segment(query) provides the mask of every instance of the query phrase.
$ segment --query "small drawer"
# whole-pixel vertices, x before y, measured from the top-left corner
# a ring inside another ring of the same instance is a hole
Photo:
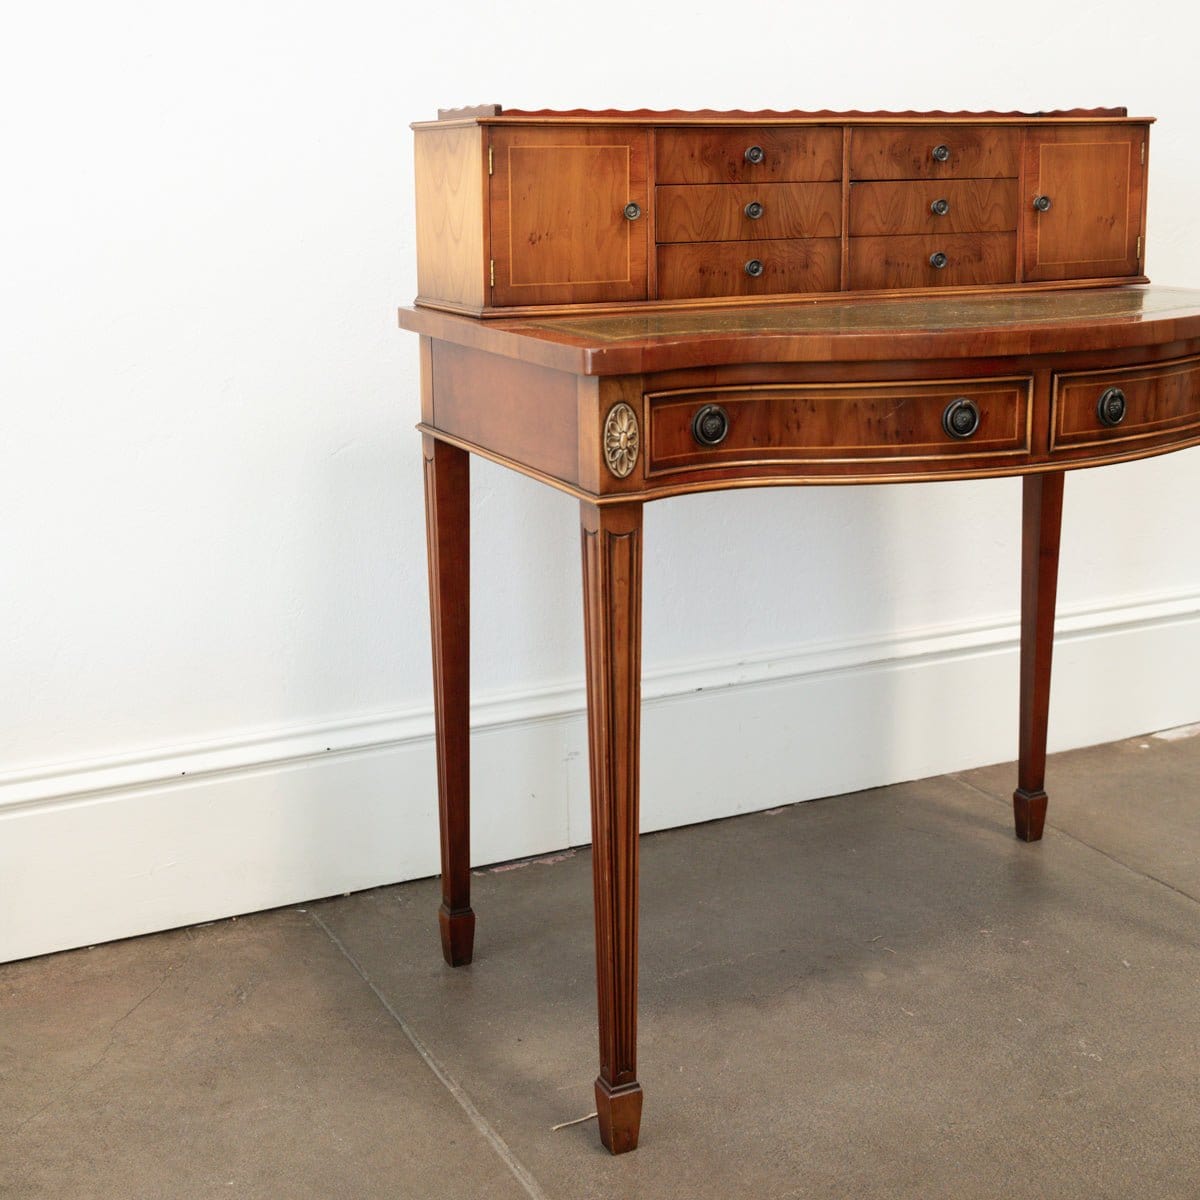
[[[908,127],[857,127],[852,130],[849,155],[851,179],[997,178],[1001,177],[1016,178],[1019,173],[1020,128],[1010,126],[948,126],[929,125]]]
[[[660,243],[671,243],[754,239],[838,237],[841,226],[841,186],[836,183],[788,183],[658,186],[655,204],[656,240]]]
[[[1004,232],[1017,229],[1018,191],[1016,179],[971,179],[967,180],[893,181],[853,183],[850,188],[848,232],[853,236]]]
[[[815,126],[799,128],[755,127],[686,128],[661,128],[656,131],[656,181],[662,184],[813,181],[839,181],[842,173],[842,128]]]
[[[840,279],[840,237],[808,239],[679,243],[657,247],[658,297],[663,299],[837,291]]]
[[[829,463],[892,463],[929,459],[931,472],[964,458],[1018,456],[1029,453],[1030,378],[1011,378],[831,385],[787,384],[683,390],[646,394],[649,418],[647,474],[725,466],[796,462]]]
[[[1055,374],[1053,384],[1053,414],[1051,432],[1051,451],[1060,451],[1097,446],[1104,443],[1124,443],[1131,452],[1156,443],[1168,444],[1200,438],[1200,357],[1192,357],[1148,367]]]
[[[930,236],[851,237],[849,241],[849,287],[855,290],[917,288],[1014,282],[1016,273],[1016,233],[985,233]]]

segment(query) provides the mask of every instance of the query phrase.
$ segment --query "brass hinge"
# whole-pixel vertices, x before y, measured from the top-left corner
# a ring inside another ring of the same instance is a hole
[[[489,143],[488,150],[488,172],[489,176],[494,175],[494,153],[493,146]]]
[[[495,287],[495,263],[494,259],[489,259],[489,282],[491,287]]]
[[[1142,248],[1142,238],[1140,234],[1137,239],[1136,250],[1136,261],[1140,267],[1142,255],[1141,246]]]
[[[1141,164],[1144,165],[1145,161],[1146,144],[1144,140],[1141,145]]]

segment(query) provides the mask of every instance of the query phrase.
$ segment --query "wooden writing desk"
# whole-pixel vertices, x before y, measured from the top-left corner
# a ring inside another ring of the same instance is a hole
[[[1040,839],[1048,803],[1043,783],[1064,471],[1149,456],[1200,443],[1200,291],[1130,285],[1094,290],[845,300],[764,307],[479,320],[427,309],[401,309],[400,325],[421,335],[422,412],[433,638],[443,893],[439,917],[444,957],[453,966],[471,961],[475,918],[469,898],[468,460],[474,452],[578,497],[581,509],[600,1055],[595,1091],[603,1144],[615,1153],[636,1147],[642,1103],[636,1067],[640,637],[643,504],[658,497],[744,486],[1023,477],[1019,756],[1014,812],[1017,837]]]

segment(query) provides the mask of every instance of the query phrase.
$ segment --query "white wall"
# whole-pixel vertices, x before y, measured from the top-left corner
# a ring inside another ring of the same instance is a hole
[[[0,42],[0,960],[436,871],[415,337],[397,332],[393,310],[415,293],[410,122],[448,106],[493,100],[512,107],[1025,108],[1117,104],[1160,117],[1152,138],[1147,270],[1157,282],[1200,285],[1195,7],[1060,2],[1029,12],[880,2],[622,5],[528,3],[162,4],[115,1],[10,8]],[[1019,484],[1010,481],[933,487],[779,490],[694,497],[651,506],[647,519],[645,667],[650,678],[644,780],[647,828],[1007,757],[1013,753]],[[478,711],[475,855],[482,862],[588,840],[576,506],[563,497],[480,462],[474,467],[474,664]],[[1200,499],[1196,452],[1069,478],[1060,597],[1076,632],[1059,659],[1052,743],[1079,744],[1200,718],[1200,544],[1190,517]]]

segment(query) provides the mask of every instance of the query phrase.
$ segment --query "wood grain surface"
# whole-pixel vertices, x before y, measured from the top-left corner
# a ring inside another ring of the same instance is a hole
[[[789,293],[830,291],[837,287],[840,270],[840,240],[836,238],[780,239],[744,242],[682,243],[658,246],[658,294],[664,299],[704,296],[735,296],[785,292]],[[763,272],[757,276],[748,275],[747,263],[760,262]]]
[[[656,241],[660,243],[787,238],[837,237],[841,231],[842,194],[839,183],[769,183],[749,184],[660,186],[656,192]],[[754,203],[760,206],[762,214],[755,218],[747,214],[746,208]]]

